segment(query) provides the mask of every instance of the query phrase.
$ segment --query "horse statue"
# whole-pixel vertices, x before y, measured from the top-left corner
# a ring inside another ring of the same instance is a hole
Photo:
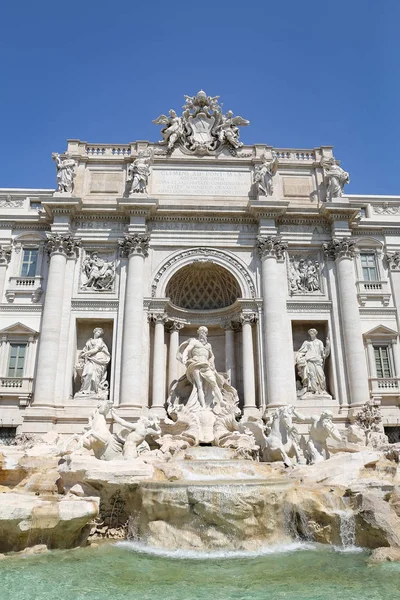
[[[261,461],[268,462],[282,461],[287,468],[293,466],[293,458],[299,463],[304,463],[304,459],[300,447],[300,436],[296,428],[293,424],[293,419],[298,417],[294,407],[288,404],[277,409],[270,415],[264,417],[266,424],[265,428],[260,420],[248,420],[244,424],[253,434],[260,449]]]

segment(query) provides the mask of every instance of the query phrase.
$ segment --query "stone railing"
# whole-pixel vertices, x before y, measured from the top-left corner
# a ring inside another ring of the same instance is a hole
[[[116,145],[98,144],[99,145],[85,144],[85,152],[87,156],[92,157],[100,156],[109,157],[123,157],[131,155],[131,144],[120,144]]]
[[[399,394],[400,390],[400,378],[369,378],[370,388],[371,394],[382,395],[395,395]]]
[[[13,302],[17,296],[22,296],[26,298],[28,294],[33,302],[37,302],[40,298],[42,294],[42,285],[43,277],[39,276],[30,277],[18,276],[14,276],[9,278],[5,294],[8,301]]]
[[[368,300],[380,300],[384,306],[388,306],[390,299],[390,290],[388,281],[370,281],[358,280],[356,283],[357,289],[357,293],[360,305],[363,307]]]
[[[33,379],[24,377],[23,378],[7,377],[0,377],[0,395],[8,395],[31,394],[33,385]]]
[[[312,162],[316,160],[316,156],[314,151],[307,149],[273,149],[279,161],[297,161]]]

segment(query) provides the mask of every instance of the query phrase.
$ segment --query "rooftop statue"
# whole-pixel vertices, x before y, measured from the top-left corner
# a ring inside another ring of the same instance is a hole
[[[323,166],[325,182],[327,186],[327,195],[326,197],[327,201],[331,201],[335,198],[343,197],[343,191],[344,185],[350,183],[350,178],[349,173],[345,171],[337,164],[335,159],[333,157],[321,161],[322,168]]]
[[[71,159],[69,153],[66,154],[67,158],[62,159],[59,153],[53,153],[52,156],[53,160],[55,160],[57,169],[57,191],[63,193],[67,193],[72,194],[74,187],[74,179],[76,175],[75,171],[77,164],[75,160]]]
[[[273,185],[273,178],[277,171],[278,167],[278,160],[275,154],[272,160],[268,160],[264,153],[261,158],[263,164],[256,166],[253,176],[253,181],[256,186],[258,194],[259,195],[269,196],[273,195],[274,186]]]
[[[219,96],[212,97],[208,95],[201,89],[197,95],[192,97],[185,95],[185,102],[182,115],[178,116],[172,108],[169,112],[169,116],[162,114],[152,122],[164,126],[161,130],[162,139],[159,143],[167,146],[168,152],[172,152],[175,148],[180,147],[182,151],[190,153],[207,154],[219,151],[226,147],[234,156],[237,149],[243,145],[239,140],[239,127],[249,125],[248,121],[239,116],[235,117],[230,110],[224,115],[218,102]]]
[[[128,165],[127,174],[127,182],[129,186],[129,194],[138,193],[147,193],[147,185],[150,172],[150,166],[153,156],[151,149],[146,151],[140,152],[134,162]]]

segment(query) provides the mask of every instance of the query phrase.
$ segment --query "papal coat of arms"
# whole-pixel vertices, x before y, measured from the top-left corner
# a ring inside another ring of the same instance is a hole
[[[171,109],[168,116],[163,114],[152,122],[164,126],[161,130],[162,139],[159,143],[166,146],[169,152],[179,146],[183,151],[200,154],[210,154],[227,146],[231,153],[235,154],[237,149],[243,145],[239,140],[239,127],[248,125],[249,121],[239,116],[234,117],[232,111],[223,114],[222,109],[218,102],[219,96],[211,97],[201,90],[195,97],[185,96],[186,101],[183,107],[183,112],[181,116]]]

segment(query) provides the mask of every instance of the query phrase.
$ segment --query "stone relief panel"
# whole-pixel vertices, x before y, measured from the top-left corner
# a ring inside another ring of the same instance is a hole
[[[283,192],[285,197],[300,197],[309,198],[312,191],[312,182],[310,177],[283,177]]]
[[[289,292],[291,296],[296,295],[319,295],[323,294],[323,281],[321,273],[321,266],[318,255],[294,254],[290,254],[287,264],[288,272],[288,282]]]
[[[115,287],[116,265],[115,256],[115,252],[109,251],[85,250],[82,260],[80,279],[80,283],[79,287],[81,292],[113,292]]]

